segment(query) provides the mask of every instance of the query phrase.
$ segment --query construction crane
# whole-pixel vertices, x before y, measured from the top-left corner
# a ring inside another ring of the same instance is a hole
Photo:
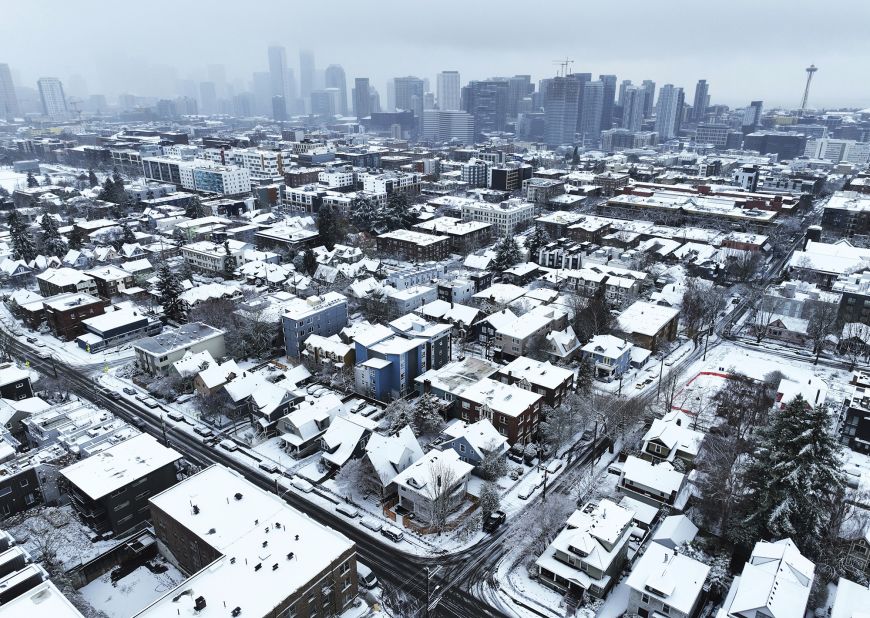
[[[809,94],[811,82],[814,74],[818,69],[814,64],[812,64],[805,69],[807,76],[806,84],[799,112],[799,117],[802,117],[805,110]]]
[[[566,77],[569,73],[570,68],[574,61],[566,57],[564,60],[556,60],[552,62],[560,67],[561,71],[557,71],[557,76]]]

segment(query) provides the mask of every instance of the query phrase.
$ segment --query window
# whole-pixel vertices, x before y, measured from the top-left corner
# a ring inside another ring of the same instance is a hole
[[[648,604],[650,599],[648,594],[642,594],[642,596],[641,600],[644,604]]]
[[[662,607],[662,612],[667,615],[669,615],[671,609],[669,605],[665,604],[663,604]]]
[[[29,483],[28,479],[26,478],[22,478],[20,482],[20,486],[23,487],[27,487]]]

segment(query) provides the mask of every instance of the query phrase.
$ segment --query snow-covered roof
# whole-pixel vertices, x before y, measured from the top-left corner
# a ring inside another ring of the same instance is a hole
[[[13,598],[0,607],[0,618],[18,618],[26,616],[28,618],[83,618],[83,616],[75,607],[58,589],[52,581],[46,580]]]
[[[11,363],[5,363],[0,366],[0,386],[5,386],[26,379],[30,379],[30,373]]]
[[[342,467],[348,461],[363,438],[377,427],[377,423],[360,415],[354,414],[343,417],[336,417],[321,438],[323,449],[321,455],[322,459],[338,467]]]
[[[198,353],[195,353],[191,351],[187,351],[182,358],[172,364],[173,367],[180,376],[185,377],[195,375],[199,372],[203,363],[207,363],[209,367],[216,365],[216,361],[208,350],[204,350]]]
[[[678,451],[685,453],[694,457],[698,454],[701,443],[704,437],[704,433],[690,429],[688,425],[682,422],[671,422],[658,418],[653,420],[650,428],[643,437],[643,442],[659,441],[670,450],[667,460],[673,462]]]
[[[36,278],[42,281],[49,282],[60,287],[65,287],[71,285],[75,285],[81,282],[94,280],[84,272],[71,268],[63,267],[61,268],[51,269],[37,275]]]
[[[621,357],[628,349],[629,352],[633,344],[612,335],[602,334],[604,335],[596,335],[585,345],[580,349],[584,352],[590,354],[598,354],[606,358],[616,359]]]
[[[499,304],[507,304],[523,296],[526,292],[525,288],[511,284],[501,283],[497,283],[473,295],[474,298],[480,301],[490,301]]]
[[[741,576],[734,580],[734,594],[729,593],[730,605],[722,608],[730,615],[744,614],[760,610],[773,618],[801,618],[804,614],[812,585],[815,567],[814,563],[802,555],[791,539],[783,539],[776,542],[757,542],[749,560],[744,566]]]
[[[507,451],[507,438],[499,433],[488,419],[482,419],[470,424],[456,418],[445,428],[442,434],[450,439],[465,438],[480,458],[484,458],[488,452],[498,452]]]
[[[430,500],[434,500],[439,495],[439,491],[445,492],[462,483],[464,479],[472,473],[473,466],[460,460],[458,453],[453,450],[438,451],[432,450],[393,478],[394,483],[408,491],[416,493]],[[450,481],[450,488],[439,488],[439,483]]]
[[[813,406],[824,404],[827,397],[828,387],[824,381],[816,376],[810,376],[800,380],[794,380],[787,378],[783,378],[778,385],[776,395],[776,402],[784,406],[791,402],[794,398],[800,395],[809,405]]]
[[[183,456],[173,449],[165,447],[149,434],[139,434],[106,450],[71,465],[61,470],[61,474],[92,499],[96,500],[181,458]]]
[[[341,359],[353,349],[353,346],[344,343],[336,334],[329,337],[325,337],[317,334],[311,334],[306,339],[304,343],[306,349],[318,349],[335,355]]]
[[[634,456],[630,454],[623,465],[622,478],[630,480],[634,484],[657,490],[666,496],[681,489],[685,475],[675,471],[671,465],[666,462],[655,464]]]
[[[681,514],[666,517],[652,536],[652,540],[666,547],[673,549],[683,543],[693,541],[698,532],[698,528],[694,524],[687,516]]]
[[[392,436],[386,436],[376,433],[372,434],[366,446],[366,453],[383,486],[388,485],[398,474],[423,457],[423,451],[409,426],[405,426],[396,434]]]
[[[462,397],[482,406],[486,406],[493,411],[513,417],[520,415],[532,406],[540,402],[544,397],[540,394],[525,390],[514,385],[509,385],[489,378],[485,378],[462,391]]]
[[[619,503],[620,506],[628,510],[633,511],[633,520],[648,526],[652,524],[658,515],[659,511],[659,507],[653,506],[636,499],[629,496],[623,496]]]
[[[97,331],[103,333],[144,320],[147,321],[146,317],[142,315],[140,311],[136,309],[124,308],[126,309],[118,309],[81,321],[84,325]]]
[[[803,251],[794,251],[789,262],[789,268],[808,269],[826,273],[839,274],[844,274],[859,267],[870,267],[870,249],[855,247],[845,240],[831,244],[809,241]]]
[[[480,313],[478,309],[468,306],[439,299],[424,305],[416,310],[417,312],[427,317],[444,320],[455,323],[462,323],[467,326],[473,324]]]
[[[647,336],[655,336],[666,324],[679,315],[680,310],[644,301],[636,301],[619,315],[617,319],[618,327],[622,332],[639,334]]]
[[[653,596],[684,615],[690,615],[701,594],[710,567],[690,557],[680,554],[653,541],[635,565],[626,581],[628,587],[641,593]]]
[[[295,299],[286,305],[284,314],[287,318],[295,320],[300,320],[320,312],[331,306],[342,304],[347,302],[346,297],[336,292],[328,292],[322,296],[310,296],[305,299]]]
[[[467,356],[463,359],[451,362],[438,369],[431,369],[414,379],[419,384],[423,384],[428,380],[433,388],[450,393],[454,395],[459,395],[467,388],[477,383],[480,379],[491,376],[498,371],[499,365],[490,361],[472,356]]]
[[[550,389],[555,389],[573,378],[573,372],[568,369],[556,366],[547,361],[538,361],[521,355],[499,370],[500,374],[527,381],[532,385],[540,386]]]
[[[830,618],[870,618],[870,587],[861,585],[841,577],[838,581],[835,600],[831,609]]]
[[[186,529],[197,535],[222,554],[220,558],[172,589],[136,616],[143,618],[162,618],[169,616],[226,617],[236,606],[242,609],[242,616],[268,616],[280,602],[309,585],[313,576],[326,570],[343,555],[349,555],[355,546],[349,539],[290,507],[277,495],[259,488],[223,466],[214,465],[151,498],[151,503]],[[200,596],[206,600],[206,606],[198,611],[194,609],[195,599]],[[192,589],[196,594],[181,594]]]

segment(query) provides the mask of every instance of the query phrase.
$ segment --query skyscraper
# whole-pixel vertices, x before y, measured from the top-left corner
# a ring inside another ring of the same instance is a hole
[[[270,115],[272,110],[271,103],[272,92],[271,83],[271,74],[268,72],[254,72],[252,76],[252,90],[255,102],[255,106],[256,114],[266,116]]]
[[[419,123],[422,121],[424,86],[423,80],[412,76],[394,78],[395,107],[396,109],[413,111]]]
[[[504,79],[493,78],[488,80],[473,81],[461,89],[461,109],[471,114],[475,119],[476,133],[505,131],[507,116],[508,81]]]
[[[356,78],[354,82],[353,95],[353,104],[355,114],[358,120],[371,116],[371,105],[370,86],[368,78]]]
[[[9,120],[19,115],[20,113],[17,96],[15,90],[10,70],[8,64],[2,63],[0,66],[0,117],[5,118]]]
[[[708,85],[706,80],[702,79],[697,82],[694,95],[692,115],[693,122],[704,122],[705,118],[708,98]]]
[[[270,46],[268,50],[269,68],[269,72],[271,84],[271,108],[275,119],[282,120],[286,118],[286,104],[288,97],[286,82],[287,72],[286,49],[281,46]],[[275,116],[276,109],[275,105],[285,105],[283,110],[278,109],[278,116]],[[273,97],[281,97],[279,102]]]
[[[342,66],[335,64],[330,64],[325,71],[325,85],[327,89],[336,87],[339,91],[338,98],[339,99],[337,113],[344,115],[348,114],[347,103],[347,87],[345,71]]]
[[[683,89],[679,87],[675,87],[671,84],[665,84],[660,90],[656,110],[656,116],[655,129],[659,136],[659,141],[664,141],[675,138],[679,133],[681,123],[684,100],[684,94]]]
[[[577,81],[580,85],[580,96],[578,106],[577,123],[576,132],[582,132],[582,114],[584,101],[585,87],[591,80],[591,73],[573,73],[567,76]],[[542,97],[542,107],[543,105],[543,95]]]
[[[206,81],[200,83],[200,111],[204,114],[213,114],[217,113],[217,97],[215,85],[213,82]]]
[[[42,77],[37,82],[38,88],[42,104],[44,114],[54,120],[62,120],[68,117],[69,112],[62,84],[59,79],[50,77]]]
[[[643,80],[641,87],[645,90],[644,111],[644,118],[649,118],[652,114],[654,104],[656,84],[653,80]]]
[[[623,80],[620,85],[618,91],[617,104],[620,106],[624,106],[624,101],[625,91],[628,87],[633,86],[631,80]]]
[[[306,111],[310,109],[310,95],[315,86],[316,75],[315,62],[313,53],[309,50],[301,50],[299,55],[300,69],[300,95],[305,106]]]
[[[508,79],[508,106],[507,113],[509,118],[516,118],[522,101],[533,92],[533,89],[530,75],[516,75]]]
[[[227,98],[227,90],[226,69],[224,65],[218,64],[212,64],[207,67],[208,80],[215,84],[215,88],[218,98]]]
[[[629,86],[624,89],[623,96],[623,113],[621,126],[626,129],[633,132],[637,132],[641,130],[644,115],[643,112],[646,94],[645,90],[641,88],[633,86]]]
[[[556,146],[574,143],[574,137],[577,124],[577,116],[580,105],[580,97],[581,81],[569,77],[556,77],[544,81],[544,114],[545,118],[544,141],[549,146]]]
[[[608,130],[612,128],[613,120],[613,110],[616,93],[617,83],[617,75],[599,75],[599,79],[602,83],[604,89],[603,94],[601,123],[600,124],[601,130]]]
[[[422,136],[426,140],[436,142],[446,142],[453,141],[465,144],[474,142],[474,119],[470,114],[456,110],[424,110]]]
[[[441,71],[437,76],[436,92],[438,108],[445,111],[460,110],[460,75],[458,71]]]
[[[761,121],[763,109],[763,101],[752,101],[749,106],[745,110],[742,125],[744,129],[744,134],[748,131],[753,131],[761,125]]]
[[[586,82],[583,87],[580,125],[581,138],[584,144],[587,142],[596,142],[600,139],[605,91],[605,84],[601,80]]]

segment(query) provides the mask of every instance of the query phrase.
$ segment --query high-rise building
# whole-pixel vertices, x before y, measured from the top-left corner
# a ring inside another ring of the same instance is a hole
[[[474,143],[474,118],[468,113],[457,110],[424,110],[423,115],[423,125],[422,136],[424,140],[436,142],[446,142],[453,141],[465,144]]]
[[[270,100],[273,117],[278,120],[286,119],[286,103],[288,99],[288,95],[286,82],[287,76],[287,68],[286,51],[284,47],[280,46],[270,46],[268,49],[269,71],[271,86]],[[284,110],[276,109],[276,105],[285,105]],[[280,100],[274,98],[280,96]],[[277,117],[275,114],[276,110],[278,113]]]
[[[684,93],[682,88],[673,86],[672,84],[665,84],[660,90],[656,110],[655,130],[658,134],[660,141],[664,142],[677,136],[679,132],[681,124],[684,101]]]
[[[443,71],[437,74],[437,103],[440,110],[450,111],[460,109],[460,75],[458,71]]]
[[[212,64],[207,67],[208,80],[215,84],[215,88],[218,98],[224,98],[228,97],[227,88],[226,69],[224,65],[218,64]]]
[[[577,123],[576,132],[582,132],[582,114],[584,102],[585,86],[591,81],[592,73],[573,73],[568,75],[569,78],[577,81],[580,85],[580,96],[578,106]],[[542,98],[542,106],[543,104],[543,96]]]
[[[372,110],[371,105],[370,86],[368,78],[356,78],[354,82],[353,95],[353,104],[355,116],[359,119],[370,117]]]
[[[573,144],[577,122],[577,116],[580,105],[580,97],[581,81],[569,77],[556,77],[541,82],[545,89],[544,96],[544,113],[545,117],[544,140],[548,146],[557,146],[567,144]]]
[[[508,105],[507,114],[509,118],[515,118],[520,110],[520,102],[526,97],[530,95],[533,90],[530,75],[516,75],[508,79]]]
[[[749,130],[751,131],[758,127],[760,127],[763,110],[763,101],[758,100],[756,101],[751,101],[750,105],[745,109],[742,124],[744,131]]]
[[[271,104],[272,91],[271,84],[271,74],[268,72],[254,72],[252,76],[252,92],[254,97],[256,114],[266,116],[271,114],[272,109]]]
[[[337,88],[326,88],[328,89],[313,90],[310,95],[311,106],[310,111],[312,115],[331,117],[336,115],[340,106],[340,90]]]
[[[599,75],[599,79],[603,84],[604,89],[603,94],[601,123],[600,124],[601,130],[609,130],[613,124],[613,109],[615,100],[617,84],[617,75]]]
[[[10,70],[8,64],[0,63],[0,117],[10,120],[20,114],[20,110]]]
[[[203,114],[213,114],[217,113],[217,98],[216,89],[214,83],[206,81],[200,83],[200,109]]]
[[[648,118],[652,116],[652,110],[653,112],[656,84],[653,80],[643,80],[641,87],[645,90],[644,113],[644,118]]]
[[[347,101],[347,86],[344,68],[339,65],[331,64],[325,69],[325,85],[327,89],[336,87],[339,91],[338,99],[338,106],[337,113],[344,115],[348,114]]]
[[[646,98],[646,91],[641,88],[630,85],[624,89],[622,96],[623,100],[622,106],[623,110],[621,127],[627,129],[632,132],[637,132],[641,130],[644,114],[644,105]]]
[[[692,115],[693,121],[697,123],[704,122],[706,116],[706,112],[708,100],[708,85],[706,80],[702,79],[697,82],[694,95]]]
[[[620,106],[624,106],[624,101],[625,91],[628,87],[633,86],[631,80],[623,80],[620,84],[618,92],[617,103]]]
[[[599,140],[601,131],[602,111],[604,103],[605,89],[605,84],[600,80],[587,82],[583,85],[582,100],[582,104],[580,114],[580,132],[583,143],[590,142],[594,143]]]
[[[44,114],[54,120],[62,120],[68,117],[69,111],[62,84],[59,79],[50,77],[42,77],[37,82],[38,88],[42,104]]]
[[[418,124],[422,121],[424,90],[424,84],[423,80],[412,76],[394,78],[394,85],[395,109],[412,111]]]
[[[303,100],[306,111],[310,109],[310,94],[315,88],[316,74],[315,62],[313,53],[309,50],[301,50],[299,55],[300,69],[300,95]]]
[[[461,89],[461,108],[472,115],[475,119],[475,127],[476,133],[505,131],[507,116],[508,80],[494,78],[489,80],[473,81]]]

